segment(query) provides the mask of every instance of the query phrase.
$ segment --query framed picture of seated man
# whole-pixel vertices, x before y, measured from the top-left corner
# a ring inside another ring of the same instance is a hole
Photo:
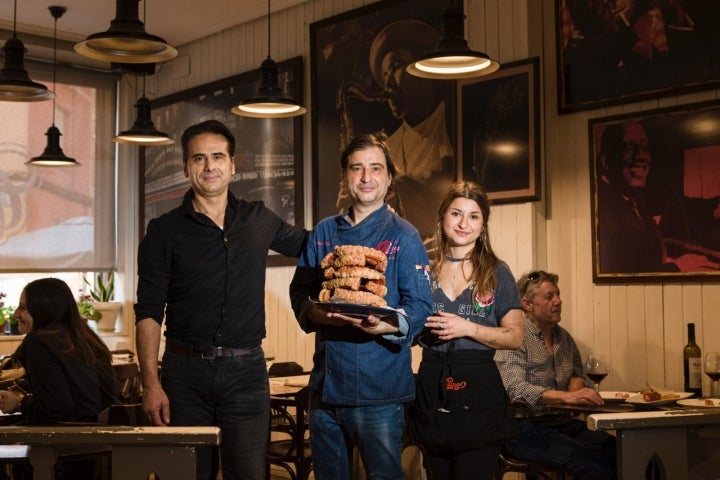
[[[622,283],[720,280],[720,101],[705,102],[589,120],[593,256],[593,279],[595,283],[616,282]]]

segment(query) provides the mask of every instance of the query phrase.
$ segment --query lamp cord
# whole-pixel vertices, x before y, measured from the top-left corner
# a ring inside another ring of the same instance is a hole
[[[271,19],[271,4],[270,0],[268,0],[268,54],[267,58],[269,59],[271,58],[270,51],[271,31],[270,33],[271,27],[270,23]]]
[[[53,96],[52,103],[53,101],[52,121],[52,125],[55,126],[55,118],[56,112],[55,104],[57,95],[56,80],[56,76],[57,38],[57,21],[58,17],[53,14],[54,20],[54,25],[53,48]]]
[[[16,37],[16,29],[17,9],[17,0],[15,0],[14,3],[14,9],[13,28],[13,37]]]

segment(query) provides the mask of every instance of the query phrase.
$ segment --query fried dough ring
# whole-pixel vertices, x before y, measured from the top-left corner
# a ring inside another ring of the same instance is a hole
[[[353,266],[346,266],[335,270],[334,275],[335,278],[355,277],[364,278],[370,280],[384,280],[385,277],[383,273],[367,267]]]
[[[387,293],[387,288],[384,284],[384,282],[369,280],[363,286],[366,290],[383,298]]]
[[[323,258],[320,264],[321,268],[327,268],[332,266],[336,258],[333,252],[330,252]]]
[[[334,278],[330,280],[323,282],[322,287],[325,289],[346,288],[352,290],[359,290],[361,286],[362,279],[358,277],[343,277],[339,278]]]
[[[339,245],[334,248],[334,253],[336,257],[351,256],[354,262],[358,262],[361,255],[365,258],[363,263],[345,263],[345,265],[358,265],[362,266],[367,265],[374,267],[376,270],[384,272],[387,264],[387,257],[384,252],[374,248],[358,245]]]
[[[353,253],[351,254],[335,255],[334,267],[339,268],[346,266],[365,266],[365,256],[361,253]]]
[[[353,303],[357,303],[362,304],[381,307],[387,306],[385,299],[373,293],[365,291],[354,291],[341,288],[333,289],[333,297]]]
[[[330,301],[332,294],[332,290],[326,289],[322,289],[319,294],[317,299],[321,302],[326,302]]]

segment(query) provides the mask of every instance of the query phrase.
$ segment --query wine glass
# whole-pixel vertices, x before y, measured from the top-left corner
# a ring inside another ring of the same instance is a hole
[[[585,364],[585,373],[594,383],[595,390],[599,393],[599,386],[601,382],[609,373],[609,367],[604,355],[600,354],[592,353],[588,355]]]
[[[275,349],[269,341],[263,341],[262,348],[263,348],[266,365],[268,372],[275,361]]]
[[[720,381],[720,352],[711,352],[705,354],[704,363],[704,369],[705,373],[712,381],[711,398],[719,398],[720,393],[718,389]]]

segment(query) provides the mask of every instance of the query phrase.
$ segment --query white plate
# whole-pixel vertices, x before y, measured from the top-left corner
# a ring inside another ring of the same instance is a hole
[[[704,399],[697,399],[694,398],[690,399],[679,400],[677,403],[684,406],[693,407],[711,408],[715,407],[716,408],[720,408],[720,399],[716,398]],[[707,404],[706,401],[711,401],[712,405]]]
[[[694,394],[691,392],[662,392],[663,395],[670,394],[674,394],[678,397],[670,398],[664,398],[659,400],[653,401],[645,401],[642,394],[634,395],[627,399],[626,398],[626,402],[637,405],[644,405],[655,406],[671,404],[680,400],[686,399],[692,397]]]
[[[607,403],[615,403],[624,402],[632,396],[637,395],[637,392],[615,391],[600,391],[599,393],[602,399]]]

